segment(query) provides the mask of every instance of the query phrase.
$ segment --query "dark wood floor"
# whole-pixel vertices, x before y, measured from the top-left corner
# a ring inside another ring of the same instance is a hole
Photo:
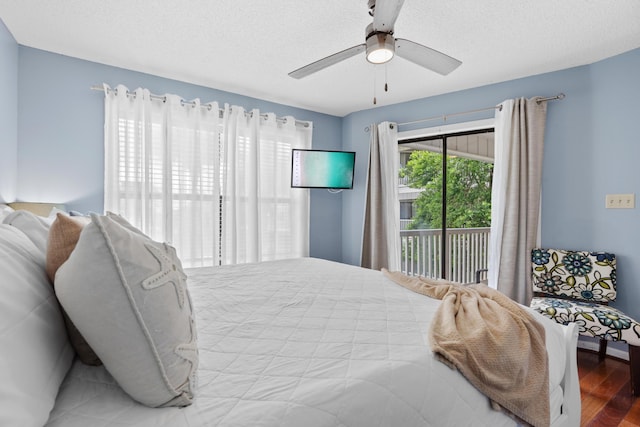
[[[596,353],[578,349],[578,366],[581,392],[582,408],[581,426],[604,427],[622,426],[623,427],[640,426],[640,398],[632,396],[629,381],[629,365],[624,361],[608,357],[600,362]]]

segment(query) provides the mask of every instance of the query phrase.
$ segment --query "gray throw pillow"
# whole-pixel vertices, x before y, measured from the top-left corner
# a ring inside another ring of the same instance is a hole
[[[186,406],[192,403],[198,360],[195,322],[184,272],[173,248],[166,244],[155,242],[143,234],[125,227],[109,217],[92,214],[92,222],[84,227],[76,246],[66,262],[58,269],[55,282],[56,293],[65,311],[119,385],[134,399],[148,406]]]

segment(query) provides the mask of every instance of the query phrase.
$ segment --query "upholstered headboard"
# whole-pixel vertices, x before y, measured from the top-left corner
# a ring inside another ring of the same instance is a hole
[[[51,213],[52,209],[56,208],[65,211],[66,209],[65,205],[61,204],[49,203],[42,203],[20,202],[15,202],[6,204],[15,210],[24,210],[29,211],[35,214],[40,216],[47,217]]]

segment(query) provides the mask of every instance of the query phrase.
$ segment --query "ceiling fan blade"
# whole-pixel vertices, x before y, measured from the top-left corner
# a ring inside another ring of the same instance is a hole
[[[321,70],[358,54],[366,50],[366,44],[360,44],[326,57],[290,72],[289,75],[294,78],[299,79]]]
[[[396,49],[395,54],[416,64],[433,71],[442,75],[447,75],[463,63],[458,60],[440,52],[409,40],[397,38],[395,46]]]
[[[394,25],[404,1],[405,0],[376,0],[375,5],[373,19],[373,31],[392,33],[393,31]]]

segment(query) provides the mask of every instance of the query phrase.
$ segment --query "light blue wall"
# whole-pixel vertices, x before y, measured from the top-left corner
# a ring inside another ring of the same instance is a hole
[[[17,166],[17,150],[18,136],[17,132],[18,78],[18,47],[14,39],[0,19],[0,202],[9,202],[14,200],[16,196]]]
[[[590,115],[593,146],[589,164],[579,169],[584,171],[584,182],[591,186],[595,195],[592,208],[587,217],[590,221],[587,225],[594,230],[591,240],[616,253],[618,257],[619,305],[625,312],[634,313],[636,319],[640,319],[640,49],[594,64],[590,68],[593,91],[590,107]],[[605,209],[604,194],[635,193],[636,207],[632,210],[619,210]],[[548,230],[547,235],[550,240],[561,230],[554,228]],[[578,240],[582,231],[574,226],[572,235]],[[566,218],[565,225],[571,225],[571,218]],[[573,149],[578,149],[578,140]],[[580,243],[588,244],[587,239]]]
[[[634,193],[640,197],[640,143],[637,123],[640,118],[640,49],[590,65],[354,113],[340,118],[207,88],[18,46],[4,26],[0,25],[0,124],[0,200],[34,200],[64,202],[72,209],[103,211],[103,95],[88,87],[105,82],[113,86],[122,83],[131,88],[146,87],[155,93],[177,93],[187,99],[198,97],[205,101],[224,102],[314,121],[314,148],[355,150],[357,154],[354,190],[333,194],[320,190],[311,190],[311,256],[359,264],[369,133],[363,129],[372,123],[386,120],[402,122],[491,106],[509,98],[566,93],[566,100],[549,102],[544,161],[542,233],[543,245],[579,249],[601,249],[615,252],[619,258],[619,307],[640,318],[640,263],[640,252],[636,249],[640,240],[640,199],[633,210],[604,210],[604,198],[606,193]],[[449,123],[487,118],[490,113],[450,118]]]
[[[204,102],[215,101],[273,113],[279,116],[291,115],[301,120],[308,120],[314,123],[313,148],[336,149],[341,148],[341,118],[268,102],[231,93],[86,61],[26,47],[19,46],[18,123],[19,141],[17,198],[26,201],[46,201],[64,203],[72,210],[103,212],[103,154],[104,96],[102,92],[90,90],[91,86],[106,83],[113,87],[121,83],[132,89],[144,87],[157,94],[174,93],[186,99],[200,98]],[[310,256],[341,261],[341,195],[321,190],[311,190],[311,207]]]
[[[343,262],[359,264],[366,168],[369,134],[363,129],[371,123],[387,120],[401,123],[428,117],[473,110],[495,105],[508,98],[557,95],[560,91],[567,95],[565,100],[548,102],[543,171],[542,242],[544,246],[573,249],[604,250],[616,253],[618,257],[619,300],[615,305],[640,320],[640,138],[640,48],[594,64],[385,107],[353,113],[343,119],[343,148],[357,151],[358,164],[355,190],[343,196]],[[605,194],[634,193],[639,197],[633,210],[605,209]],[[450,118],[450,123],[491,117],[492,113]],[[428,126],[435,126],[440,122],[429,122]]]

